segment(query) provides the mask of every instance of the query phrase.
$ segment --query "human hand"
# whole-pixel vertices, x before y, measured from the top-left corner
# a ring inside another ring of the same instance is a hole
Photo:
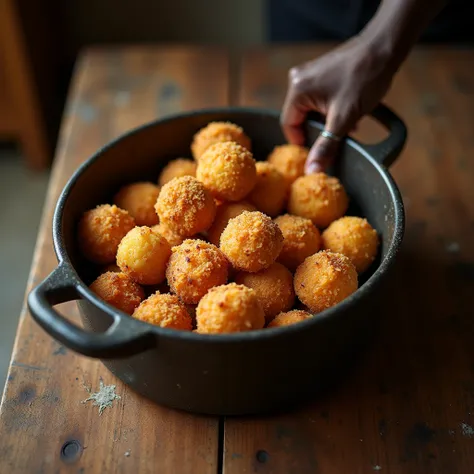
[[[281,117],[283,130],[287,140],[291,143],[303,145],[305,140],[303,125],[308,113],[312,111],[318,111],[326,117],[325,130],[329,136],[320,135],[309,152],[305,170],[307,174],[325,170],[334,158],[339,148],[339,140],[354,129],[359,119],[373,110],[389,89],[395,71],[389,54],[376,47],[369,41],[360,36],[352,39],[336,49],[314,60],[291,69],[289,73],[289,85]]]

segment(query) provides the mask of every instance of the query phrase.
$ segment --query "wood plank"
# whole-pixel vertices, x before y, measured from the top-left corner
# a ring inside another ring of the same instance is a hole
[[[128,472],[132,469],[137,472],[215,473],[217,469],[218,441],[218,422],[216,418],[197,417],[156,406],[135,394],[111,375],[99,361],[79,356],[59,345],[37,326],[24,308],[22,312],[6,388],[2,400],[0,422],[0,472],[72,472],[77,473]],[[228,67],[226,54],[219,49],[151,46],[108,49],[93,49],[84,53],[79,60],[67,106],[29,282],[28,290],[46,276],[57,264],[51,242],[51,220],[54,205],[66,181],[76,168],[97,149],[122,132],[164,114],[198,107],[226,105],[228,96]],[[99,417],[97,407],[80,403],[88,397],[83,385],[97,389],[101,378],[105,384],[116,384],[116,392],[122,398]],[[62,305],[62,313],[79,318],[74,303]]]
[[[224,444],[224,473],[229,474],[251,472],[281,474],[327,474],[380,472],[393,474],[474,473],[474,368],[472,290],[474,279],[474,190],[472,186],[474,142],[474,73],[471,67],[474,57],[474,50],[455,50],[444,49],[417,49],[411,56],[397,77],[386,101],[406,120],[410,136],[407,148],[392,170],[403,194],[407,209],[407,229],[403,250],[400,254],[393,285],[393,298],[388,302],[381,329],[373,346],[346,378],[331,392],[294,412],[277,416],[226,420]],[[280,107],[285,93],[287,69],[292,65],[315,57],[322,52],[322,47],[284,47],[250,52],[243,58],[240,100],[241,104]]]

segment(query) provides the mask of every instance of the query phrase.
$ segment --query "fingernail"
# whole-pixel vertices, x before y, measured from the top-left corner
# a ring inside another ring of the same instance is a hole
[[[321,165],[318,161],[307,161],[307,162],[305,166],[305,173],[308,174],[312,174],[317,173],[323,171],[323,167]]]

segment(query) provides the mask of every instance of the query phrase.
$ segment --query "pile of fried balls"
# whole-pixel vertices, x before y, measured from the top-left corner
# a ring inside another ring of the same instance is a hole
[[[194,134],[191,150],[194,159],[180,158],[169,162],[161,172],[157,182],[135,182],[118,189],[111,203],[100,205],[85,212],[78,223],[78,243],[84,257],[99,268],[99,275],[89,288],[105,302],[139,320],[165,328],[208,334],[232,333],[285,326],[301,322],[339,303],[357,290],[359,274],[367,270],[378,254],[379,236],[365,218],[346,215],[349,203],[348,195],[338,178],[322,173],[304,175],[304,166],[308,153],[308,148],[289,144],[275,146],[265,161],[256,161],[252,153],[251,141],[242,128],[230,122],[212,122]]]

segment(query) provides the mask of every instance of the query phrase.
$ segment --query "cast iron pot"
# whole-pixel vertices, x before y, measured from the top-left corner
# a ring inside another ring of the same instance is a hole
[[[111,196],[121,185],[141,179],[155,180],[163,167],[170,159],[189,155],[189,145],[195,132],[211,121],[228,120],[241,125],[253,140],[255,158],[263,160],[275,145],[284,143],[277,112],[255,109],[233,108],[205,110],[177,115],[150,123],[128,133],[102,148],[76,171],[65,187],[57,203],[53,224],[54,245],[59,265],[28,297],[29,308],[33,317],[50,335],[67,347],[83,355],[100,359],[111,372],[139,393],[160,404],[193,412],[223,415],[259,413],[281,409],[307,398],[327,386],[330,380],[358,351],[383,313],[380,308],[384,287],[383,282],[400,246],[404,230],[404,211],[399,191],[386,169],[400,153],[406,139],[406,128],[400,119],[384,106],[379,106],[372,115],[391,131],[389,137],[378,145],[364,146],[350,139],[346,140],[337,166],[332,170],[342,181],[351,199],[350,214],[365,215],[381,236],[380,258],[360,283],[360,288],[343,302],[309,320],[294,326],[225,335],[205,335],[159,328],[136,320],[98,299],[87,287],[96,275],[79,254],[76,239],[76,225],[82,213],[100,203],[110,202]],[[76,299],[84,328],[78,327],[56,312],[53,305]],[[314,115],[307,122],[307,141],[311,145],[323,128],[321,117]]]

